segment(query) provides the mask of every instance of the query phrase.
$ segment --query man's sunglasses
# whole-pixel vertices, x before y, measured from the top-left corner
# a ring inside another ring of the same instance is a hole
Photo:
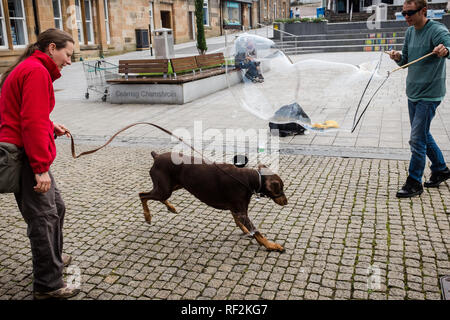
[[[423,9],[421,8],[422,9],[412,10],[403,11],[400,13],[404,16],[409,15],[407,16],[412,16],[421,10]]]

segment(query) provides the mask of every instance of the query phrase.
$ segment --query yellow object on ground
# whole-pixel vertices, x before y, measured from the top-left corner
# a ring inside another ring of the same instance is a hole
[[[339,128],[339,126],[337,122],[333,120],[328,120],[323,123],[314,123],[311,127],[323,129],[332,128]]]

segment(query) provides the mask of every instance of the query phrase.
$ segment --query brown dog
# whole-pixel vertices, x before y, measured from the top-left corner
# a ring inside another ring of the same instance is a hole
[[[258,242],[269,250],[284,251],[282,246],[269,241],[254,227],[247,214],[249,202],[253,193],[259,193],[263,196],[269,197],[276,203],[283,206],[287,204],[287,200],[283,190],[283,183],[280,177],[262,165],[257,169],[238,168],[230,164],[209,164],[203,160],[191,157],[184,157],[180,154],[174,154],[178,160],[174,162],[170,152],[159,155],[152,151],[154,163],[150,171],[150,175],[153,183],[153,190],[147,193],[139,193],[144,211],[145,220],[150,223],[152,218],[146,201],[151,200],[156,200],[164,203],[170,212],[177,213],[176,209],[168,201],[173,191],[184,188],[204,203],[217,209],[230,210],[238,227],[246,234],[253,236]],[[265,174],[261,175],[263,169]],[[183,157],[181,162],[179,157]]]

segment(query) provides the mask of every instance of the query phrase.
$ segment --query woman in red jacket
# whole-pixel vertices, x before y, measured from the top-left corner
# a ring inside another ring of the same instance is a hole
[[[53,82],[61,76],[60,72],[64,66],[71,64],[74,40],[68,33],[58,29],[49,29],[39,35],[36,43],[29,45],[21,57],[2,76],[0,83],[0,142],[10,143],[24,149],[25,153],[21,181],[21,191],[15,195],[19,209],[28,227],[27,232],[31,245],[34,278],[33,289],[34,299],[59,298],[68,298],[77,294],[80,289],[68,287],[63,281],[63,265],[70,263],[70,257],[62,254],[63,240],[62,230],[65,211],[65,206],[50,170],[50,166],[55,159],[56,153],[54,137],[69,134],[64,126],[52,122],[49,117],[55,105]]]

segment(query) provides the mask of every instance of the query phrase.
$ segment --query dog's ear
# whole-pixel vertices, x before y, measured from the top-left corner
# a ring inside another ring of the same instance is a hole
[[[272,181],[271,180],[269,190],[275,194],[277,195],[281,193],[282,191],[280,182],[276,180]]]
[[[257,169],[266,168],[267,168],[267,166],[263,164],[259,163],[257,167],[259,168]]]

